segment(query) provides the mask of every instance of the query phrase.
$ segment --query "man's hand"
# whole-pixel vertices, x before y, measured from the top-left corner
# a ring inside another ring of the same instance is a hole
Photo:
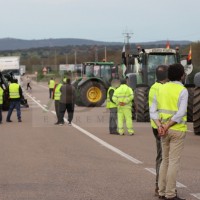
[[[165,135],[165,133],[164,129],[162,125],[158,126],[158,132],[160,137]]]

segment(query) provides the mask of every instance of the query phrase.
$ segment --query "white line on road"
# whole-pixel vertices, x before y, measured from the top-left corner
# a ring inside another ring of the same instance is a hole
[[[73,127],[80,131],[86,135],[102,145],[107,148],[123,157],[127,159],[136,164],[142,164],[142,162],[136,159],[120,150],[104,141],[94,135],[87,131],[83,129],[77,125],[73,123],[72,122]]]
[[[197,194],[192,193],[191,195],[197,198],[198,199],[200,199],[200,193],[195,193]]]
[[[39,103],[36,101],[38,100],[36,100],[31,96],[28,94],[26,95],[30,97],[28,98],[30,98],[40,107],[44,110],[48,112],[50,110],[48,110],[43,106]]]
[[[127,159],[136,164],[142,164],[142,162],[136,159],[120,150],[104,141],[97,137],[91,133],[83,129],[77,125],[73,123],[72,122],[72,126],[78,130],[94,140],[105,147],[114,152]],[[65,118],[64,117],[65,122],[67,122],[69,121]],[[56,114],[55,111],[50,111],[54,114]]]
[[[153,174],[154,175],[156,175],[156,170],[153,168],[145,168],[145,170],[146,170]],[[179,182],[176,182],[176,186],[179,188],[185,188],[188,187],[184,185]]]

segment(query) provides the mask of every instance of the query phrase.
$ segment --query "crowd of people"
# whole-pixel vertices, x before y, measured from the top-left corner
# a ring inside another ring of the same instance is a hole
[[[182,84],[185,78],[184,67],[180,64],[174,64],[169,66],[161,65],[157,67],[156,72],[157,81],[151,87],[149,93],[149,106],[152,130],[156,141],[157,154],[156,157],[156,171],[155,194],[160,199],[184,200],[177,195],[176,184],[176,180],[180,162],[181,154],[183,150],[187,127],[186,123],[187,121],[186,117],[188,100],[188,91]],[[132,118],[132,110],[134,97],[134,93],[133,89],[129,87],[125,79],[119,80],[115,79],[111,81],[111,85],[107,92],[106,108],[110,110],[109,127],[109,134],[125,135],[124,122],[125,122],[128,134],[132,136],[134,133]],[[70,78],[65,78],[58,82],[51,78],[48,83],[49,89],[49,98],[55,100],[55,108],[57,119],[56,125],[63,125],[65,112],[67,111],[68,115],[68,124],[71,125],[73,119],[76,94],[75,93],[75,89],[71,82]],[[23,94],[20,86],[15,79],[9,86],[10,105],[6,120],[7,122],[11,122],[11,115],[14,108],[16,108],[18,121],[21,122],[20,100]],[[2,123],[3,90],[0,86],[0,123]],[[27,81],[27,89],[31,89],[30,85],[30,81]]]

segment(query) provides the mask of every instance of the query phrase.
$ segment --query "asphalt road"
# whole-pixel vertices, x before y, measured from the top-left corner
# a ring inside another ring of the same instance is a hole
[[[75,114],[72,127],[66,124],[63,126],[53,125],[56,121],[54,109],[54,102],[48,99],[48,89],[46,84],[39,84],[33,83],[31,92],[24,91],[31,108],[22,108],[22,123],[17,122],[16,112],[14,112],[11,118],[14,122],[10,123],[5,122],[7,112],[3,112],[3,123],[0,127],[0,200],[153,200],[158,198],[154,197],[155,175],[155,161],[156,149],[154,137],[149,123],[137,123],[133,121],[135,132],[135,136],[126,136],[110,135],[108,132],[108,120],[109,114],[105,107],[93,108],[75,107]],[[189,124],[189,128],[185,143],[185,147],[182,155],[181,164],[178,177],[178,194],[188,200],[195,200],[200,199],[200,137],[194,135],[192,124]]]

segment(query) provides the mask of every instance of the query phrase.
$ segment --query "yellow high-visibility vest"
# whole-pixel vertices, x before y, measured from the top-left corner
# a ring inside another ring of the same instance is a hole
[[[126,104],[127,105],[123,106],[123,108],[132,107],[132,101],[134,97],[133,91],[130,87],[125,84],[121,84],[120,87],[118,87],[115,91],[113,95],[113,98],[112,98],[115,103],[116,103],[118,107],[120,107],[119,103],[122,102]]]
[[[110,95],[109,94],[110,90],[114,90],[115,92],[115,88],[111,86],[111,88],[110,86],[107,92],[106,106],[106,108],[115,108],[118,106],[116,104],[111,101],[110,100]],[[113,94],[114,94],[114,93],[113,92]]]
[[[49,84],[49,88],[52,89],[53,89],[55,85],[55,81],[54,80],[50,80]]]
[[[62,85],[61,83],[57,85],[55,89],[54,98],[54,100],[60,100],[61,94],[60,89]]]
[[[9,95],[10,99],[13,99],[20,98],[19,89],[20,85],[19,87],[19,84],[15,83],[11,83],[9,86]]]
[[[162,122],[162,123],[166,123],[171,120],[172,116],[175,115],[178,110],[178,103],[180,94],[185,87],[181,85],[171,82],[165,84],[157,90],[156,99],[157,97],[158,108],[159,116]],[[187,110],[185,110],[185,114],[181,122],[176,124],[171,127],[170,128],[170,129],[180,131],[186,131],[187,129],[187,124],[186,126],[187,118]]]
[[[149,91],[149,106],[150,108],[153,102],[154,96],[156,95],[156,91],[164,84],[157,82],[155,82],[151,87]],[[154,121],[152,119],[150,120],[151,126],[152,127],[155,129],[157,129],[157,127]]]
[[[3,94],[4,92],[2,88],[0,86],[0,104],[3,104]]]

